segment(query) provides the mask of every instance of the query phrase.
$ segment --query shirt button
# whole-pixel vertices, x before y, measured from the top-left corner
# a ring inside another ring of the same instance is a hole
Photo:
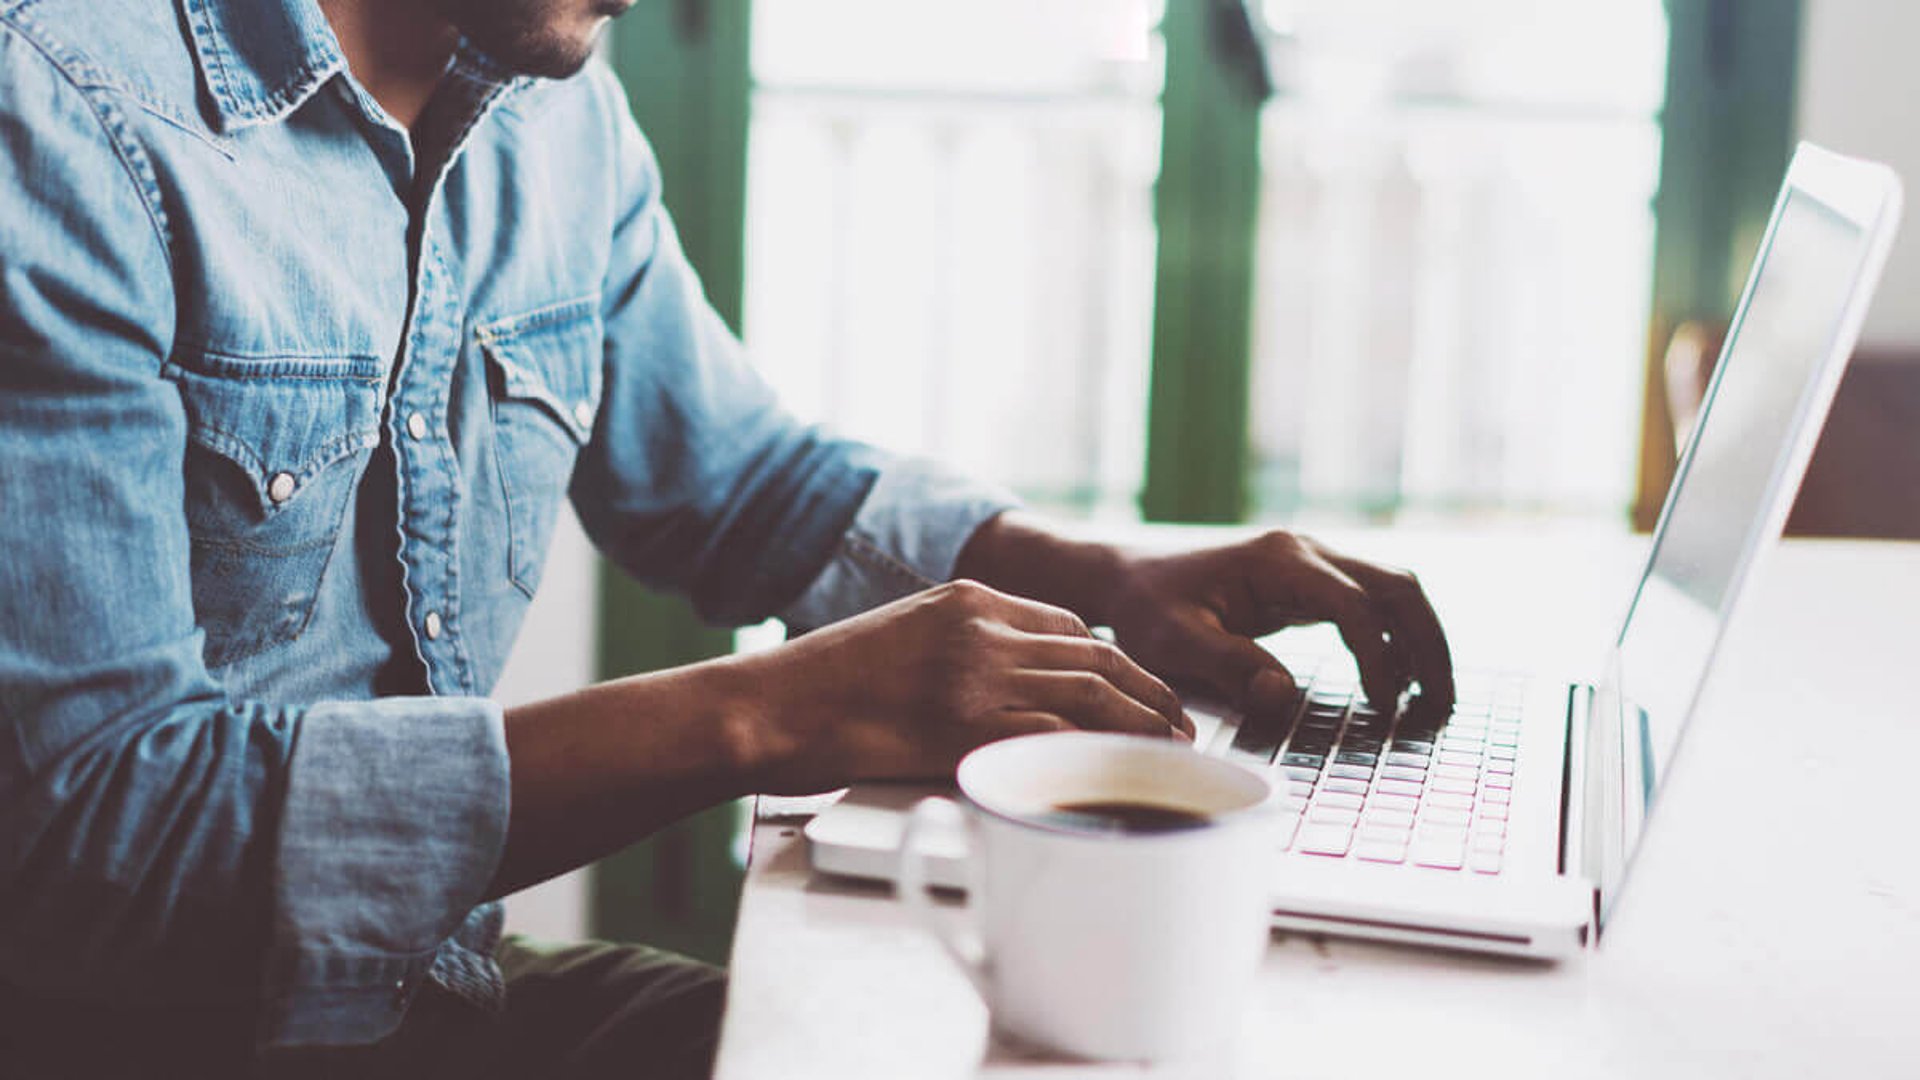
[[[424,632],[429,640],[436,640],[440,637],[443,626],[441,617],[438,612],[428,612],[424,619]]]
[[[574,418],[583,427],[591,427],[594,420],[594,412],[589,402],[582,401],[576,404],[573,411]]]
[[[425,438],[428,432],[426,418],[420,412],[413,412],[407,417],[406,424],[407,433],[413,438],[417,440]]]
[[[286,502],[293,494],[296,486],[296,480],[290,473],[282,472],[271,477],[268,488],[268,496],[272,502],[277,504]]]

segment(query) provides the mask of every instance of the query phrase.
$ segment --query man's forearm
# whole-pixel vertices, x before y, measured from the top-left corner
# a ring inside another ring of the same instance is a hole
[[[760,790],[778,752],[740,692],[743,674],[730,658],[600,684],[507,711],[506,734],[511,765],[511,814],[505,850],[488,892],[497,897],[587,863],[619,849],[692,812]]]
[[[1030,515],[1011,510],[994,517],[978,528],[963,548],[955,566],[955,577],[974,579],[1002,591],[1062,607],[1077,613],[1089,626],[1109,623],[1111,593],[1124,556],[1112,545],[1073,539],[1047,528]]]

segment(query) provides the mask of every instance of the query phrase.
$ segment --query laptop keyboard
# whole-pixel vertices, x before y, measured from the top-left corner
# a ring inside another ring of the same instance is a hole
[[[1521,677],[1467,678],[1460,679],[1459,699],[1451,716],[1434,717],[1404,706],[1396,716],[1372,709],[1349,677],[1299,678],[1303,692],[1291,712],[1245,717],[1222,756],[1262,768],[1278,768],[1294,798],[1284,847],[1294,853],[1491,874],[1502,871],[1526,682]]]

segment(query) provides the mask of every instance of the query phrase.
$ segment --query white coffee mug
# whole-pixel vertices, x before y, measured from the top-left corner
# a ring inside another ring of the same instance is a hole
[[[1237,765],[1201,756],[1183,744],[1112,734],[1069,732],[1017,737],[981,747],[962,760],[957,774],[962,802],[930,797],[915,806],[900,841],[899,893],[975,983],[1001,1036],[1086,1058],[1151,1061],[1213,1056],[1232,1044],[1269,933],[1269,886],[1285,794],[1262,776]],[[924,853],[928,831],[944,827],[965,833],[970,896],[964,918],[945,918],[927,897]],[[1199,816],[1198,824],[1161,831],[1098,831],[1059,811],[1062,805],[1114,802],[1171,808]]]

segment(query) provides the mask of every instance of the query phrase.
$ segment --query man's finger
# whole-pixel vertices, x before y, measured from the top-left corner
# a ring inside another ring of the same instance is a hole
[[[1100,675],[1086,671],[1030,671],[1016,672],[1009,680],[1008,690],[1018,709],[1050,713],[1063,717],[1083,729],[1169,737],[1184,733],[1159,712],[1128,696]]]
[[[1319,613],[1334,623],[1359,669],[1366,695],[1373,706],[1384,711],[1392,711],[1404,686],[1405,676],[1396,662],[1387,638],[1387,625],[1374,609],[1364,588],[1352,577],[1332,563],[1316,556],[1305,560],[1301,568],[1306,573],[1299,589]]]
[[[1413,576],[1347,557],[1329,554],[1328,559],[1364,586],[1374,606],[1386,614],[1389,630],[1395,641],[1402,643],[1411,668],[1411,676],[1420,683],[1422,696],[1432,698],[1450,708],[1455,696],[1450,649],[1440,622],[1423,590]]]
[[[996,714],[988,736],[981,741],[984,743],[1021,735],[1075,730],[1074,725],[1066,719],[1055,714],[1033,710],[1012,709]]]
[[[1241,710],[1267,710],[1291,708],[1297,692],[1297,686],[1291,674],[1279,660],[1251,639],[1217,626],[1203,626],[1195,629],[1182,645],[1186,655],[1183,665],[1207,688]]]
[[[1021,644],[1020,663],[1025,667],[1061,671],[1089,671],[1104,677],[1124,693],[1159,713],[1173,726],[1191,735],[1194,731],[1173,690],[1157,677],[1140,666],[1116,645],[1099,639],[1030,634]]]
[[[980,599],[989,612],[1013,628],[1032,634],[1056,635],[1078,638],[1093,638],[1092,631],[1078,615],[1068,609],[979,586],[987,594]]]

